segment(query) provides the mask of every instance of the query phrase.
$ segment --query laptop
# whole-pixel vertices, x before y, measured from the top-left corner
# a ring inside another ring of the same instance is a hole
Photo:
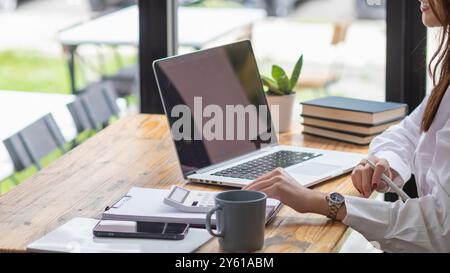
[[[301,184],[307,187],[351,171],[365,156],[362,154],[341,152],[279,145],[262,85],[258,68],[250,41],[239,42],[155,61],[153,67],[165,113],[167,117],[183,175],[188,181],[202,183],[221,185],[241,188],[249,184],[257,178],[277,168],[283,168]]]

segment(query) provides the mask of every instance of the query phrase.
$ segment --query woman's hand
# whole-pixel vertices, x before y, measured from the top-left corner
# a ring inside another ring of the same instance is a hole
[[[384,172],[389,178],[393,179],[393,176],[397,174],[391,169],[389,164],[387,160],[375,157],[371,157],[370,159],[376,166],[375,170],[372,169],[369,164],[366,164],[364,159],[353,171],[351,176],[354,187],[366,198],[370,197],[371,193],[375,190],[380,192],[384,192],[388,190],[388,186],[381,178],[381,176]]]
[[[259,178],[249,185],[242,189],[247,190],[260,191],[266,193],[269,198],[273,198],[279,200],[284,204],[302,213],[311,212],[309,206],[310,202],[307,201],[316,193],[311,190],[301,185],[283,169],[279,168]]]
[[[329,212],[328,202],[326,199],[327,194],[322,192],[312,190],[303,186],[298,182],[283,169],[279,168],[259,178],[243,189],[248,190],[260,191],[266,193],[268,197],[280,200],[284,204],[301,213],[315,213],[327,216]],[[347,213],[345,206],[342,206],[336,217],[337,220],[341,220],[345,218]]]

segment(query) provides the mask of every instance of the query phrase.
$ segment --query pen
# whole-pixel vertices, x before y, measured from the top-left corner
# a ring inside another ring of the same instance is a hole
[[[389,187],[395,191],[395,193],[397,193],[403,201],[410,199],[410,197],[400,188],[384,173],[382,173],[381,177],[383,181],[387,183]],[[376,165],[371,161],[367,159],[366,161],[370,166],[374,171],[376,169]]]

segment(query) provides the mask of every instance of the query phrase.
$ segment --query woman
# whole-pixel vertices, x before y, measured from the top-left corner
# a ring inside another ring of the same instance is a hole
[[[380,242],[382,250],[389,252],[450,252],[450,93],[449,89],[450,77],[450,0],[421,0],[422,21],[428,27],[442,27],[442,36],[439,47],[430,65],[430,71],[434,80],[434,89],[429,97],[425,98],[421,105],[399,125],[392,127],[373,141],[369,149],[369,158],[377,164],[375,170],[363,162],[352,172],[352,180],[356,189],[361,193],[362,197],[343,196],[337,193],[323,193],[303,187],[281,169],[277,170],[258,179],[245,189],[265,192],[269,197],[276,198],[301,213],[318,213],[340,221],[363,234],[368,240]],[[382,173],[386,173],[400,187],[414,174],[417,182],[419,198],[408,200],[405,204],[401,201],[391,203],[367,199],[374,190],[385,192],[389,190],[385,182],[380,179]]]

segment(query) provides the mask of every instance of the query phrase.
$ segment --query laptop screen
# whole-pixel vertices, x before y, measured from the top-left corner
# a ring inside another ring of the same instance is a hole
[[[232,44],[157,61],[153,64],[160,91],[162,102],[171,127],[171,133],[174,140],[182,171],[185,176],[198,170],[257,150],[266,145],[278,142],[275,133],[272,129],[272,123],[255,58],[249,40]]]

